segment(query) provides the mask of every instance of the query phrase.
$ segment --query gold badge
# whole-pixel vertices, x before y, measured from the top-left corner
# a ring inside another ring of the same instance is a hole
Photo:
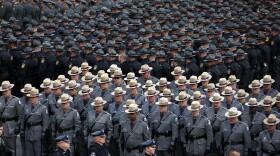
[[[271,45],[274,45],[274,41],[271,41]]]
[[[21,66],[21,68],[25,68],[25,64],[24,62]]]
[[[59,64],[59,60],[57,60],[56,63],[57,66]]]
[[[41,63],[44,63],[45,61],[45,59],[43,57],[41,60]]]
[[[266,37],[266,40],[264,41],[269,42],[269,37]]]
[[[10,56],[10,60],[13,61],[13,56]]]
[[[69,67],[71,70],[72,65],[70,62]]]
[[[95,71],[97,69],[97,65],[95,65],[94,68]]]

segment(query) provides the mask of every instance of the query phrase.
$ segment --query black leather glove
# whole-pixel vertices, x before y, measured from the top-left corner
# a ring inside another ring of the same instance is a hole
[[[20,131],[18,127],[17,126],[14,130],[14,132],[16,135],[20,133]]]

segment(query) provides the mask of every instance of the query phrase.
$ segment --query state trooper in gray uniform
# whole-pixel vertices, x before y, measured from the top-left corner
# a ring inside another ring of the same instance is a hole
[[[128,122],[126,121],[129,120],[129,114],[127,113],[123,113],[125,114],[122,114],[119,121],[121,122],[119,123],[120,125],[124,122]],[[139,108],[139,105],[134,101],[136,100],[130,99],[129,98],[126,102],[126,106],[125,104],[124,106],[127,110],[128,108],[131,104],[137,104]],[[147,123],[147,119],[146,119],[145,115],[144,115],[141,113],[139,113],[138,116],[139,116],[138,118],[142,121],[146,123]]]
[[[134,79],[132,79],[127,86],[127,87],[129,91],[130,92],[126,95],[125,99],[134,99],[139,106],[140,107],[142,107],[145,103],[145,101],[147,101],[146,97],[140,93],[139,92],[138,88],[140,88],[141,84],[136,82],[138,81]]]
[[[108,88],[110,88],[110,84],[111,78],[110,79],[107,73],[105,73],[100,76],[100,78],[96,81],[99,83],[101,90],[101,91],[97,96],[101,97],[106,101],[108,102],[104,105],[104,110],[106,110],[107,111],[109,107],[109,103],[110,104],[114,102],[114,98],[111,94],[112,91]]]
[[[82,100],[82,96],[78,94],[79,90],[79,86],[81,85],[74,80],[70,80],[68,84],[68,86],[66,86],[66,91],[67,89],[69,94],[72,98],[71,107],[75,109],[78,107],[80,100]]]
[[[50,115],[52,122],[53,120],[53,118],[56,111],[60,108],[61,108],[61,104],[58,103],[58,101],[63,93],[62,87],[63,89],[64,85],[65,84],[62,84],[60,80],[55,80],[50,87],[53,91],[53,95],[52,93],[48,98],[48,102],[47,109],[48,107],[49,117]]]
[[[170,111],[168,109],[168,104],[170,103],[167,98],[163,97],[158,100],[160,101],[156,103],[159,107],[159,111],[155,112],[151,117],[151,121],[150,130],[152,134],[152,138],[155,139],[157,147],[157,151],[156,152],[158,156],[170,156],[173,154],[175,146],[175,141],[178,135],[178,120],[177,116]]]
[[[101,88],[98,86],[94,84],[94,78],[95,80],[94,74],[93,76],[91,72],[87,72],[81,79],[83,82],[91,88],[94,90],[90,93],[90,97],[94,99],[99,96],[97,95],[101,93]]]
[[[120,140],[119,140],[121,147],[121,151],[123,151],[123,155],[126,156],[141,156],[140,147],[143,141],[148,140],[151,138],[151,137],[148,125],[139,118],[139,111],[142,109],[139,109],[137,104],[135,103],[130,105],[129,105],[128,109],[125,110],[126,114],[127,112],[129,117],[129,122],[123,122],[120,127],[121,131],[120,136]]]
[[[78,105],[74,107],[76,108],[75,109],[79,112],[81,121],[81,126],[83,129],[84,125],[85,120],[86,122],[88,112],[94,109],[91,105],[91,104],[94,100],[94,99],[90,97],[90,93],[94,90],[91,88],[90,89],[88,85],[84,85],[80,91],[78,92],[82,97],[83,98],[78,100],[80,101],[77,101]]]
[[[180,94],[179,93],[179,92],[184,91],[188,94],[192,96],[193,95],[193,91],[187,87],[187,80],[185,76],[181,76],[178,78],[179,79],[175,81],[175,83],[177,86],[177,88],[171,91],[176,95]]]
[[[87,118],[84,124],[84,129],[83,127],[84,135],[87,136],[88,136],[88,144],[89,146],[91,142],[90,141],[92,140],[91,133],[97,131],[104,131],[107,137],[107,142],[111,140],[112,134],[113,129],[112,120],[111,114],[103,110],[103,105],[107,102],[103,100],[102,97],[96,97],[94,101],[90,104],[95,108],[87,113]]]
[[[70,102],[72,98],[67,94],[62,94],[60,100],[59,98],[58,103],[61,103],[62,107],[62,109],[58,109],[55,113],[55,121],[52,122],[52,135],[54,136],[58,136],[63,134],[67,134],[69,136],[71,143],[71,148],[70,146],[71,151],[74,151],[74,139],[76,136],[77,131],[80,131],[81,127],[81,123],[80,118],[78,111],[70,107]]]
[[[213,141],[213,133],[211,124],[209,120],[204,116],[200,114],[200,110],[203,106],[197,101],[193,101],[191,105],[187,107],[191,112],[192,110],[192,116],[186,119],[183,130],[180,132],[182,132],[181,136],[185,147],[186,147],[186,155],[195,156],[203,156],[208,153],[209,155],[211,142]]]
[[[173,102],[172,101],[174,95],[169,88],[165,88],[162,93],[159,94],[161,98],[162,97],[166,97],[170,103],[168,106],[168,110],[172,112],[174,114],[178,116],[179,116],[180,113],[178,104],[176,104]]]
[[[221,103],[224,99],[225,98],[219,95],[221,94],[218,93],[214,93],[213,97],[208,98],[211,102],[213,106],[206,109],[205,114],[206,117],[210,120],[213,132],[213,141],[211,144],[211,154],[213,154],[218,155],[219,153],[218,146],[219,142],[220,130],[222,122],[226,121],[227,119],[225,116],[225,114],[228,110],[225,108],[221,106]]]
[[[185,122],[185,121],[188,117],[192,115],[190,110],[187,109],[188,103],[190,96],[184,91],[183,91],[179,93],[179,94],[175,99],[179,104],[178,103],[179,107],[178,124],[178,137],[176,142],[175,145],[176,148],[175,153],[176,156],[184,156],[185,154],[185,148],[183,146],[183,141],[181,135],[181,130],[183,130]]]
[[[142,106],[142,113],[146,116],[149,127],[151,123],[151,117],[153,114],[154,113],[159,111],[159,106],[155,104],[157,101],[157,94],[160,92],[158,91],[153,87],[149,87],[147,91],[143,94],[147,97],[147,102],[143,105]]]
[[[152,76],[151,77],[151,72],[153,68],[148,66],[147,64],[143,65],[142,65],[139,71],[140,72],[138,73],[143,75],[139,78],[138,79],[137,81],[143,86],[147,80],[151,80],[155,85],[159,80],[158,79]]]
[[[0,87],[0,91],[4,94],[0,97],[0,118],[3,124],[3,133],[2,135],[8,149],[8,150],[12,152],[12,156],[16,156],[16,136],[20,131],[20,126],[22,122],[23,111],[23,107],[20,102],[19,98],[16,97],[11,94],[11,90],[14,86],[14,84],[12,84],[8,81],[3,81]]]
[[[44,89],[43,90],[40,94],[40,103],[45,106],[48,104],[48,96],[52,94],[52,91],[50,87],[52,83],[50,79],[49,78],[45,78],[43,82],[40,86],[40,88]]]
[[[238,118],[241,114],[242,113],[236,109],[238,108],[232,107],[229,111],[225,113],[225,116],[230,119],[222,123],[220,130],[220,139],[219,144],[218,146],[220,150],[220,154],[226,156],[228,155],[231,148],[234,148],[240,151],[241,155],[241,156],[245,156],[248,155],[248,151],[251,147],[251,138],[249,128],[247,124],[238,120]]]
[[[266,75],[263,77],[264,78],[260,80],[260,83],[263,84],[263,87],[260,92],[263,94],[267,96],[275,97],[279,92],[277,89],[272,88],[272,84],[276,81],[273,79],[272,79],[270,75]]]
[[[118,141],[120,136],[120,126],[119,124],[121,115],[124,113],[125,109],[124,105],[125,105],[124,101],[123,100],[123,96],[125,95],[125,91],[121,90],[123,89],[119,87],[118,88],[117,87],[113,93],[112,91],[112,95],[115,96],[115,102],[110,104],[109,107],[108,112],[112,115],[113,133],[113,137],[111,137],[109,148],[110,152],[111,155],[120,154]]]
[[[279,124],[280,120],[274,115],[272,113],[269,117],[263,120],[263,123],[267,125],[267,130],[264,131],[260,133],[258,141],[259,145],[257,150],[257,154],[260,156],[277,156],[279,155],[280,147],[280,140],[279,142],[280,135],[280,131],[276,129],[276,125]]]
[[[251,146],[251,150],[249,151],[249,155],[253,155],[251,156],[258,154],[256,153],[258,146],[259,133],[265,130],[265,125],[263,124],[263,120],[267,117],[261,113],[256,111],[259,104],[255,98],[250,98],[247,104],[246,102],[245,105],[249,107],[249,112],[243,112],[241,116],[241,121],[245,122],[249,127],[250,132],[251,136],[251,141],[252,145]]]
[[[42,145],[42,141],[45,135],[46,130],[49,125],[49,120],[47,107],[41,104],[39,100],[39,93],[38,89],[34,88],[32,88],[31,93],[27,95],[30,99],[30,104],[25,107],[24,110],[24,117],[23,121],[24,121],[21,127],[21,130],[25,132],[26,150],[26,155],[31,156],[35,156],[42,155],[43,146]]]

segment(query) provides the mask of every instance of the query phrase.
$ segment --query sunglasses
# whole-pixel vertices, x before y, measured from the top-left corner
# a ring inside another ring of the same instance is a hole
[[[114,77],[114,79],[120,79],[120,77]]]

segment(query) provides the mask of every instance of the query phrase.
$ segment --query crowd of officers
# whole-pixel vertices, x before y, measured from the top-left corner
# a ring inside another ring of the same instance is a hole
[[[27,0],[18,1],[0,0],[0,18],[1,22],[0,41],[0,118],[3,125],[3,141],[13,156],[17,153],[16,137],[19,133],[23,156],[52,155],[56,148],[55,139],[66,134],[70,141],[70,154],[75,155],[92,155],[89,149],[96,144],[91,134],[97,131],[103,131],[106,136],[105,143],[111,155],[142,155],[140,145],[147,140],[154,139],[156,146],[156,154],[160,156],[201,155],[211,154],[218,155],[228,155],[229,151],[236,150],[243,155],[277,155],[280,151],[279,126],[280,110],[280,26],[280,6],[275,0],[257,1],[190,0],[120,1],[98,0],[94,1],[78,0],[71,1]]]

